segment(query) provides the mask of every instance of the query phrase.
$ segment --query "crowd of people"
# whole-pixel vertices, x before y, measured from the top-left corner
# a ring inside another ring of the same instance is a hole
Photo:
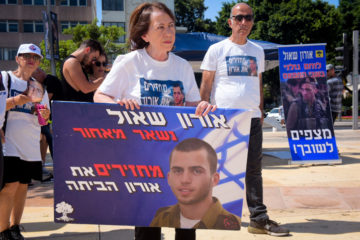
[[[28,185],[33,180],[43,180],[43,172],[47,146],[53,154],[51,127],[46,123],[51,122],[50,107],[50,100],[110,103],[116,103],[128,109],[140,109],[142,105],[193,106],[197,115],[205,115],[217,108],[239,108],[252,110],[252,114],[245,181],[246,185],[246,200],[250,213],[250,223],[248,229],[249,233],[285,236],[289,234],[288,230],[269,218],[266,207],[263,202],[262,169],[262,139],[263,107],[262,74],[265,70],[265,60],[263,48],[247,39],[254,24],[254,15],[251,7],[245,3],[238,3],[231,10],[227,25],[233,30],[230,37],[213,45],[208,49],[201,66],[203,73],[200,91],[197,86],[191,65],[185,60],[171,53],[175,40],[175,16],[165,4],[157,2],[147,2],[139,5],[131,14],[129,26],[129,42],[132,50],[115,61],[107,75],[108,58],[101,44],[95,40],[86,40],[70,55],[64,60],[61,70],[61,79],[45,73],[38,67],[43,57],[39,47],[34,44],[20,44],[16,57],[17,69],[12,71],[2,71],[0,77],[0,123],[2,127],[2,149],[0,156],[0,240],[24,239],[20,230],[21,217],[24,209]],[[207,226],[206,213],[211,207],[221,213],[214,223],[218,228],[222,228],[224,217],[233,224],[234,229],[240,229],[240,218],[224,210],[218,200],[212,196],[212,187],[219,182],[219,175],[216,171],[217,160],[215,151],[208,144],[195,139],[181,143],[175,148],[170,158],[169,184],[175,195],[178,182],[179,171],[186,172],[193,164],[192,160],[202,169],[209,188],[200,189],[206,198],[192,200],[200,206],[205,206],[205,211],[188,205],[187,199],[177,195],[178,204],[159,210],[150,227],[135,227],[135,239],[161,239],[161,226],[176,227],[176,239],[196,239],[195,228],[202,224]],[[284,105],[288,125],[292,128],[314,128],[328,123],[325,105],[315,97],[319,92],[315,79],[308,77],[304,79],[289,79],[286,86],[282,89],[285,97]],[[160,89],[156,92],[143,87],[149,83],[166,85],[166,92]],[[170,214],[183,217],[176,220],[176,224],[170,224],[167,218]],[[334,108],[333,119],[338,112],[338,108]],[[303,119],[305,114],[314,120]],[[148,102],[155,95],[157,100]],[[335,80],[328,83],[332,87]],[[194,160],[193,151],[198,157]]]

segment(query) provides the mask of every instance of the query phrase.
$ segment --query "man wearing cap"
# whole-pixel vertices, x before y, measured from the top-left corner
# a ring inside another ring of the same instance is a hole
[[[32,179],[37,180],[42,180],[42,164],[40,152],[40,125],[38,121],[38,116],[34,114],[35,103],[39,103],[45,106],[45,109],[40,110],[39,114],[47,121],[50,115],[50,111],[47,107],[49,104],[47,96],[42,87],[31,75],[38,67],[42,58],[40,48],[34,44],[21,44],[17,52],[16,61],[19,67],[14,71],[1,71],[1,77],[5,90],[7,115],[0,117],[0,127],[4,122],[5,136],[5,141],[3,150],[4,158],[4,166],[3,187],[0,193],[0,239],[5,240],[24,239],[20,232],[19,226],[24,208],[28,186]]]
[[[336,118],[339,114],[341,112],[342,104],[342,98],[343,88],[344,88],[342,80],[338,77],[336,76],[335,72],[334,67],[332,64],[328,64],[327,66],[326,64],[327,76],[328,81],[327,79],[328,90],[330,102],[330,107],[332,114],[332,120],[334,125],[334,123]]]
[[[100,85],[104,79],[104,77],[101,77],[93,81],[89,81],[86,69],[90,67],[92,62],[103,53],[103,49],[99,42],[95,40],[89,40],[82,42],[79,48],[64,60],[61,73],[62,77],[63,93],[63,100],[70,101],[93,102],[93,98],[94,92]]]

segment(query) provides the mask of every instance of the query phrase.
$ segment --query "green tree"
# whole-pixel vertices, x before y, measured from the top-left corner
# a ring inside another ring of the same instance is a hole
[[[63,40],[59,41],[59,53],[60,61],[56,61],[56,66],[57,76],[60,77],[60,71],[61,65],[63,60],[78,48],[83,41],[87,39],[92,39],[97,40],[101,43],[105,50],[108,56],[121,54],[126,52],[128,48],[127,44],[123,44],[117,43],[118,39],[125,34],[123,28],[115,26],[97,26],[97,19],[94,19],[91,24],[83,25],[79,24],[73,28],[65,29],[63,33],[72,35],[72,40]],[[40,67],[46,71],[46,72],[50,72],[50,62],[48,59],[44,59],[41,64]],[[43,53],[45,52],[45,45],[43,40],[40,45]]]
[[[204,13],[207,9],[204,4],[204,0],[190,0],[186,1],[180,0],[175,0],[175,7],[176,25],[179,26],[187,27],[188,32],[207,32],[214,33],[215,31],[214,23],[209,19],[204,19]]]
[[[216,17],[216,21],[215,26],[216,30],[216,34],[226,36],[230,36],[231,34],[231,30],[228,24],[228,20],[230,16],[230,14],[232,7],[237,3],[233,1],[234,2],[223,2],[222,7],[219,13],[219,16]]]

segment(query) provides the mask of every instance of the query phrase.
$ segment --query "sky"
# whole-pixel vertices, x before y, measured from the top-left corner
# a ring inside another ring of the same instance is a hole
[[[225,2],[233,2],[230,0],[205,0],[205,6],[208,7],[208,8],[205,13],[205,18],[208,18],[214,21],[216,20],[215,17],[219,14],[217,13],[221,10],[222,4],[220,3]],[[96,0],[97,4],[97,15],[99,22],[101,19],[101,0]],[[339,0],[324,0],[326,1],[333,5],[334,5],[337,7],[339,3]]]

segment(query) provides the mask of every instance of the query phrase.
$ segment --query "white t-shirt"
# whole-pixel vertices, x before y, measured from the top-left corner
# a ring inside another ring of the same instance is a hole
[[[248,40],[246,44],[242,45],[237,44],[228,39],[226,39],[211,46],[208,50],[201,65],[201,70],[216,71],[210,100],[211,104],[215,104],[220,108],[232,108],[249,109],[253,110],[253,118],[261,117],[261,112],[259,108],[260,103],[259,74],[264,72],[264,63],[265,59],[263,49],[258,45]]]
[[[131,52],[123,56],[115,62],[111,70],[104,81],[99,87],[99,91],[105,94],[113,97],[117,100],[126,99],[136,99],[139,104],[146,105],[160,105],[171,106],[175,105],[173,93],[175,88],[178,91],[180,87],[183,97],[182,102],[184,106],[185,101],[191,102],[200,101],[200,96],[191,65],[185,60],[171,53],[166,61],[156,61],[148,55],[145,49],[139,49]]]
[[[12,156],[21,158],[22,160],[31,161],[41,161],[40,146],[40,141],[41,127],[39,124],[37,115],[33,114],[31,110],[34,104],[30,102],[23,105],[17,105],[16,107],[9,110],[7,120],[5,136],[5,142],[3,150],[4,156]],[[13,97],[24,92],[28,87],[27,81],[18,78],[10,71],[11,82],[10,97]],[[49,102],[46,90],[41,104],[46,104],[49,108]]]
[[[2,71],[0,77],[0,128],[2,128],[4,122],[6,109],[6,105],[7,93],[8,93],[7,88],[8,81],[6,80],[8,79],[7,74],[5,71]]]

